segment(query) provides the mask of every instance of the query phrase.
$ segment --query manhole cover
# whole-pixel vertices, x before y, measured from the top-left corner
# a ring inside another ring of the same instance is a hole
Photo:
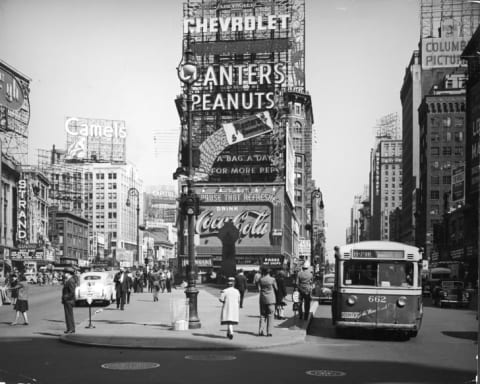
[[[308,375],[315,376],[328,377],[332,377],[345,376],[346,374],[346,372],[339,371],[325,370],[313,370],[309,371],[306,371],[307,376]]]
[[[235,360],[237,356],[225,355],[216,355],[210,354],[208,355],[189,355],[185,356],[185,359],[191,360],[212,361],[220,361]]]
[[[139,370],[158,368],[161,365],[157,363],[147,362],[115,362],[111,363],[106,363],[101,365],[102,368],[116,370]]]

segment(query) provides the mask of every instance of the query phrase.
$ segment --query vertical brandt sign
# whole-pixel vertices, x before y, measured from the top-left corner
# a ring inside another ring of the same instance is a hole
[[[67,151],[66,160],[93,161],[101,161],[126,162],[126,142],[127,132],[125,122],[117,120],[94,119],[71,117],[67,117],[65,123],[65,130],[67,134]]]
[[[18,205],[17,228],[17,240],[22,243],[27,243],[27,209],[28,189],[28,185],[25,179],[20,179],[18,183]]]

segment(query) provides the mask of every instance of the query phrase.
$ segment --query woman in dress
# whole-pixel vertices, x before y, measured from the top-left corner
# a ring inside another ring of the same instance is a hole
[[[15,302],[14,309],[16,312],[16,316],[15,321],[10,324],[13,325],[17,325],[21,314],[22,314],[24,321],[24,325],[29,325],[27,312],[29,308],[28,307],[28,285],[25,278],[22,275],[19,282],[17,279],[17,275],[12,275],[12,287],[8,289],[17,292],[17,298]]]
[[[233,325],[238,324],[239,320],[240,293],[237,289],[233,287],[235,280],[233,277],[228,277],[228,287],[222,291],[219,299],[222,303],[221,318],[221,325],[228,325],[227,332],[227,336],[229,339],[233,339]]]

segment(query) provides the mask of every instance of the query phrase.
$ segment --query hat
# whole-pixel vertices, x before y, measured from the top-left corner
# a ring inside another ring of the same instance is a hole
[[[310,268],[310,262],[307,260],[306,260],[303,265],[303,266],[301,267],[305,269]]]
[[[74,269],[69,267],[68,267],[64,269],[64,273],[67,273],[74,274]]]
[[[229,285],[231,282],[233,284],[235,280],[235,278],[233,277],[229,277],[228,280]]]

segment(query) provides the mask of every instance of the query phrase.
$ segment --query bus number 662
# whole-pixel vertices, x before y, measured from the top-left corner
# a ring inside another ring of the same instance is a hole
[[[370,296],[369,295],[368,300],[370,303],[376,302],[374,303],[386,303],[386,297],[384,296]]]

